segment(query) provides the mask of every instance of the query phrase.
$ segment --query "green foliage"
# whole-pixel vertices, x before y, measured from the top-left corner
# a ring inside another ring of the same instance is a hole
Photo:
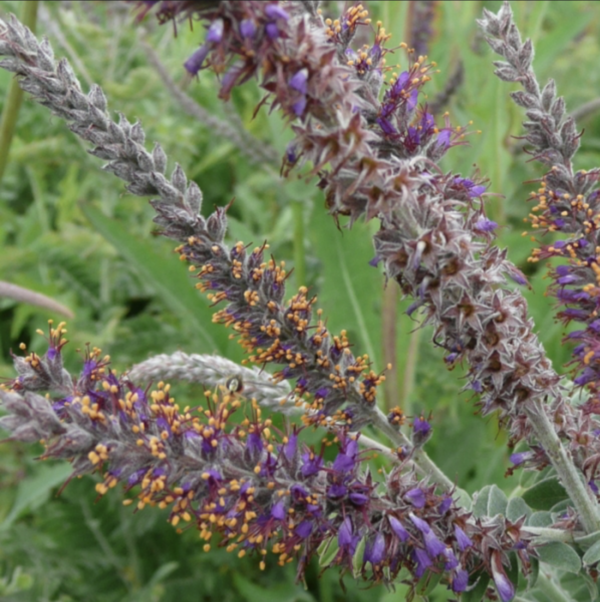
[[[270,145],[281,155],[291,135],[277,115],[262,110],[252,118],[262,93],[253,82],[236,91],[229,110],[217,99],[213,75],[202,71],[198,80],[186,83],[181,64],[197,45],[202,30],[182,23],[174,40],[170,27],[159,28],[150,20],[136,28],[130,10],[117,2],[45,2],[37,31],[48,34],[57,54],[67,56],[84,82],[102,84],[112,108],[144,123],[150,143],[159,139],[169,157],[178,161],[203,190],[205,213],[236,198],[229,211],[231,241],[259,244],[268,239],[275,259],[304,265],[306,284],[315,292],[333,331],[346,328],[358,354],[370,353],[377,370],[384,368],[383,279],[370,265],[372,224],[357,224],[352,231],[338,230],[326,213],[314,181],[278,179],[278,165],[256,165],[226,137],[185,114],[148,61],[142,39],[154,47],[171,74],[210,113],[229,123],[232,107],[261,146]],[[212,324],[207,302],[194,292],[193,281],[172,252],[172,243],[152,236],[152,208],[125,193],[121,182],[106,174],[60,121],[26,100],[22,106],[0,195],[0,278],[51,296],[74,310],[65,361],[75,370],[81,349],[89,342],[110,354],[116,367],[123,368],[154,354],[176,351],[221,354],[239,361],[242,354],[223,329]],[[238,559],[218,549],[205,554],[194,530],[178,535],[157,509],[134,513],[122,506],[118,491],[96,503],[92,478],[75,481],[57,496],[70,467],[33,462],[23,445],[0,446],[0,598],[13,601],[199,601],[400,601],[406,589],[388,592],[383,588],[364,590],[347,576],[345,594],[335,574],[311,566],[305,584],[296,584],[293,565],[282,569],[273,562],[260,574],[255,558]],[[558,369],[571,353],[561,342],[563,328],[555,323],[545,291],[544,266],[526,263],[532,243],[521,235],[529,185],[543,171],[523,153],[518,140],[521,116],[509,99],[507,87],[494,79],[490,55],[475,27],[483,5],[496,9],[499,2],[440,2],[429,56],[439,62],[441,73],[430,83],[430,99],[442,88],[459,60],[464,64],[465,80],[447,107],[455,123],[473,123],[483,134],[469,136],[470,145],[451,152],[444,169],[469,175],[475,163],[491,178],[490,189],[505,196],[490,200],[490,212],[501,224],[500,243],[531,280],[532,290],[525,292],[540,335]],[[508,466],[506,438],[494,420],[482,421],[461,393],[463,370],[445,371],[440,351],[431,345],[432,331],[410,334],[419,324],[403,314],[404,301],[397,311],[397,364],[388,376],[405,386],[404,406],[410,412],[433,412],[434,435],[426,451],[458,485],[471,493],[494,481],[497,485],[480,492],[473,512],[503,513],[511,520],[532,513],[527,523],[548,526],[551,509],[566,496],[553,477],[528,486],[522,503],[506,497],[519,478],[502,479]],[[600,5],[591,1],[513,3],[519,25],[537,42],[536,67],[541,78],[554,76],[569,107],[577,108],[600,90],[596,58],[600,51]],[[44,342],[34,332],[53,316],[42,310],[0,298],[0,367],[2,376],[12,376],[10,353],[23,340],[31,350],[41,350]],[[395,45],[405,37],[406,3],[369,2],[374,17],[383,19]],[[600,164],[600,113],[585,115],[580,167]],[[554,543],[543,549],[542,561],[576,572],[581,561],[571,547]],[[295,236],[293,202],[299,203],[304,220],[304,241]],[[448,591],[428,581],[421,590],[435,600],[447,600]],[[462,599],[478,601],[488,584],[485,574],[475,589]],[[0,101],[5,98],[12,75],[0,71]],[[584,553],[583,562],[594,563],[600,556],[597,542]],[[22,3],[3,1],[0,9],[20,13]],[[183,387],[190,401],[202,391]]]

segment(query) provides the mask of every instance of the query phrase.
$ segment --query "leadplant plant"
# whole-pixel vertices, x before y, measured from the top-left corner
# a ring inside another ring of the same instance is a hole
[[[434,595],[469,600],[595,599],[600,546],[599,465],[599,348],[598,181],[600,170],[576,171],[572,163],[581,136],[551,81],[541,88],[531,67],[534,47],[520,36],[507,2],[496,15],[486,10],[479,24],[492,49],[505,59],[495,63],[497,77],[524,87],[511,97],[526,110],[526,148],[544,167],[530,224],[541,234],[561,233],[552,243],[541,240],[531,260],[559,257],[566,261],[551,270],[550,293],[561,303],[558,319],[579,324],[566,338],[574,340],[572,380],[561,380],[538,338],[521,290],[528,280],[495,243],[496,222],[486,215],[487,184],[479,175],[445,172],[438,164],[447,153],[460,153],[470,134],[468,124],[453,125],[448,115],[436,116],[424,96],[435,65],[414,49],[427,40],[434,3],[418,3],[422,16],[410,46],[400,47],[402,71],[393,75],[385,65],[392,46],[382,24],[373,24],[363,6],[352,6],[335,20],[324,17],[318,2],[134,2],[138,19],[196,23],[205,37],[183,66],[192,77],[205,68],[215,72],[220,98],[227,103],[234,89],[255,78],[266,95],[257,110],[279,111],[295,135],[282,160],[282,178],[300,172],[323,192],[328,215],[349,227],[359,220],[377,221],[372,266],[411,303],[406,312],[420,324],[433,324],[434,343],[445,351],[444,364],[466,368],[465,389],[471,391],[480,415],[495,414],[508,433],[514,469],[536,473],[510,501],[493,482],[471,497],[429,459],[425,450],[432,433],[429,415],[406,415],[398,405],[383,412],[378,402],[385,378],[344,332],[332,332],[314,294],[305,286],[290,292],[285,266],[270,254],[268,244],[226,243],[227,206],[202,217],[202,189],[177,164],[167,175],[168,158],[159,144],[148,150],[142,125],[121,114],[114,120],[101,87],[94,84],[86,95],[67,60],[56,61],[48,40],[40,41],[14,17],[0,26],[0,66],[14,73],[27,96],[64,121],[133,195],[149,197],[160,233],[176,242],[176,251],[215,308],[214,321],[229,329],[245,351],[244,367],[216,355],[160,355],[121,373],[93,346],[84,351],[81,371],[75,375],[64,368],[65,324],[49,324],[47,353],[14,356],[17,375],[0,392],[5,415],[0,422],[12,440],[44,443],[43,457],[69,460],[75,476],[96,473],[99,497],[124,486],[127,506],[167,508],[173,527],[197,527],[206,552],[220,546],[240,557],[252,556],[260,570],[272,554],[281,566],[292,563],[301,582],[311,558],[367,583],[409,584],[409,597]],[[207,385],[206,398],[175,403],[168,380],[187,380]],[[309,448],[302,438],[315,428],[323,431],[323,445]],[[371,464],[376,451],[386,459],[384,467],[374,471]],[[271,412],[285,413],[286,422],[275,426]],[[367,45],[355,45],[356,36],[371,36]],[[556,503],[541,512],[551,494]]]

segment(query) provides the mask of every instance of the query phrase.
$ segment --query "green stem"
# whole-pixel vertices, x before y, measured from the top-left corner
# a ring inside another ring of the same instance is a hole
[[[551,602],[570,602],[574,599],[552,579],[544,574],[543,570],[540,570],[535,586],[539,590],[544,593]]]
[[[422,449],[414,450],[412,458],[418,470],[421,474],[429,476],[431,480],[447,490],[455,489],[454,484],[429,457]],[[412,448],[412,444],[404,434],[388,422],[387,418],[379,408],[375,408],[370,417],[372,421],[373,426],[385,434],[396,448],[403,447],[407,447]]]
[[[306,286],[306,261],[304,243],[305,238],[304,225],[304,203],[297,201],[291,202],[294,224],[294,236],[293,240],[294,256],[294,271],[297,287]]]
[[[23,97],[23,92],[18,84],[18,80],[15,76],[11,81],[0,121],[0,182],[2,180],[8,160],[11,144],[14,134],[19,112]],[[34,33],[35,33],[39,0],[33,0],[28,2],[23,3],[23,11],[21,21],[25,25]]]
[[[419,344],[421,328],[417,328],[410,334],[409,345],[404,372],[403,385],[400,401],[401,401],[401,407],[406,414],[411,414],[411,397],[414,387],[416,379],[416,373],[419,351]]]
[[[565,530],[552,528],[524,526],[523,530],[535,536],[535,541],[533,542],[537,545],[550,542],[559,542],[573,544],[574,540],[572,532]]]
[[[569,496],[579,514],[586,532],[590,534],[600,530],[600,513],[598,504],[589,491],[571,457],[562,444],[545,410],[544,404],[540,399],[526,406],[525,410],[536,434],[539,442],[549,458]]]
[[[386,374],[386,379],[384,382],[384,388],[385,406],[388,411],[393,407],[400,402],[400,397],[397,366],[397,328],[396,330],[398,304],[399,288],[392,284],[386,286],[383,293],[382,332],[383,364],[384,368],[391,364],[392,368]]]

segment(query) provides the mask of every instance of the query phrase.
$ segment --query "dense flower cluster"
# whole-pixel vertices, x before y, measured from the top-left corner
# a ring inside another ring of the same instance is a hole
[[[535,262],[555,256],[567,261],[552,269],[553,293],[564,308],[557,315],[567,324],[572,321],[582,324],[583,328],[570,333],[566,339],[578,342],[574,350],[574,361],[580,374],[575,378],[576,385],[589,385],[593,395],[586,409],[599,414],[600,394],[600,348],[598,342],[600,323],[597,318],[597,299],[600,292],[600,262],[597,245],[600,220],[600,192],[598,188],[600,169],[574,171],[572,160],[579,146],[579,135],[573,118],[566,113],[564,98],[557,97],[555,83],[551,80],[541,90],[531,68],[532,47],[529,41],[522,43],[509,11],[505,8],[497,18],[486,13],[483,22],[492,48],[507,60],[495,63],[497,77],[510,82],[518,81],[525,91],[512,92],[511,96],[518,105],[525,108],[528,121],[524,124],[527,131],[525,139],[532,147],[531,154],[551,169],[540,180],[540,187],[530,195],[536,204],[530,217],[531,227],[543,233],[558,233],[564,237],[534,249],[531,261]]]
[[[306,416],[307,421],[316,422],[334,416],[357,428],[369,421],[369,413],[375,402],[375,389],[384,377],[369,370],[367,356],[354,358],[345,332],[333,337],[320,318],[315,325],[311,321],[315,297],[309,298],[304,287],[284,305],[286,271],[272,259],[265,261],[263,257],[265,247],[256,248],[248,254],[243,243],[239,242],[229,250],[223,243],[226,224],[225,212],[218,208],[202,228],[200,217],[193,234],[178,249],[181,258],[198,268],[199,289],[210,292],[209,297],[215,304],[225,300],[229,305],[214,315],[215,321],[224,323],[239,333],[241,343],[248,355],[248,360],[259,365],[286,364],[275,376],[296,381],[295,391],[298,395],[311,394],[310,412]],[[158,223],[167,227],[171,223],[169,217],[162,215],[162,204],[154,203],[159,214]],[[350,406],[338,412],[347,401]]]
[[[518,526],[475,521],[454,503],[449,494],[439,494],[400,464],[378,482],[363,465],[369,453],[358,449],[358,436],[341,427],[317,452],[300,443],[301,429],[295,428],[286,433],[278,432],[255,399],[247,400],[225,387],[207,393],[206,406],[180,408],[170,393],[170,386],[160,382],[153,391],[139,387],[127,377],[110,369],[110,359],[97,349],[86,351],[81,373],[73,378],[63,367],[61,351],[67,342],[65,325],[50,326],[47,354],[14,357],[19,376],[0,391],[0,400],[9,414],[0,420],[0,427],[9,430],[15,440],[44,442],[44,457],[70,460],[74,476],[98,471],[103,479],[95,487],[100,496],[121,483],[129,494],[124,503],[142,509],[147,505],[170,509],[169,520],[173,525],[196,524],[207,552],[213,542],[240,556],[253,553],[259,555],[261,569],[270,550],[282,565],[298,559],[298,575],[321,546],[333,550],[329,564],[360,573],[366,579],[391,581],[404,566],[418,579],[429,573],[443,576],[455,593],[466,590],[469,572],[482,556],[498,571],[497,586],[509,583],[502,565],[507,552],[517,544],[524,551],[528,540]],[[336,449],[332,461],[324,458],[326,448]]]
[[[448,365],[468,359],[472,389],[482,394],[484,413],[498,409],[505,418],[511,417],[510,426],[515,442],[531,434],[527,421],[515,420],[525,405],[548,396],[559,397],[557,376],[550,365],[527,317],[526,304],[519,292],[500,288],[509,279],[525,284],[524,276],[491,244],[495,224],[485,216],[481,198],[483,184],[470,178],[441,173],[431,167],[451,147],[463,142],[464,130],[449,125],[437,126],[432,115],[418,103],[421,89],[429,79],[430,64],[408,52],[408,68],[390,81],[380,101],[374,84],[384,80],[369,76],[385,68],[372,62],[366,76],[355,77],[355,61],[343,65],[336,57],[345,56],[352,37],[364,16],[339,19],[338,35],[331,35],[331,26],[324,24],[325,33],[309,23],[294,3],[278,9],[278,36],[267,36],[261,25],[275,9],[270,2],[223,3],[213,9],[203,10],[200,16],[212,23],[223,23],[223,33],[212,45],[205,62],[218,72],[237,75],[222,77],[222,97],[227,97],[232,86],[243,82],[251,74],[259,74],[264,88],[271,93],[272,106],[279,106],[291,118],[302,118],[293,127],[296,137],[293,161],[310,160],[326,194],[328,207],[334,215],[350,215],[352,222],[360,216],[380,218],[382,228],[375,238],[376,262],[383,262],[387,276],[398,281],[403,291],[416,299],[411,311],[422,305],[427,320],[437,324],[436,343],[446,349]],[[249,18],[256,24],[253,37],[242,41],[236,33]],[[299,114],[298,101],[304,108]]]
[[[579,408],[564,404],[556,408],[556,419],[576,461],[583,471],[593,492],[598,495],[597,478],[599,450],[596,442],[600,424],[595,416],[600,413],[600,351],[599,342],[600,324],[597,313],[600,290],[600,260],[598,256],[598,228],[600,212],[599,169],[574,171],[572,160],[579,146],[579,138],[573,118],[566,113],[564,99],[557,96],[555,83],[551,80],[541,90],[531,66],[533,52],[530,40],[522,42],[508,5],[504,5],[498,16],[485,11],[481,25],[493,50],[507,60],[495,62],[497,76],[502,80],[520,83],[525,90],[511,93],[513,100],[526,110],[528,121],[524,123],[527,132],[525,139],[531,146],[530,155],[550,168],[541,180],[539,188],[531,194],[530,200],[537,202],[529,218],[532,228],[543,234],[554,233],[563,237],[535,248],[530,261],[537,262],[554,256],[565,261],[550,270],[553,283],[549,289],[562,307],[557,316],[566,324],[574,321],[583,327],[568,334],[565,340],[577,342],[573,352],[576,374],[574,382],[578,386],[587,386],[591,394]],[[524,456],[516,456],[517,463],[542,467],[547,461],[543,451],[535,447]]]
[[[447,350],[446,363],[451,367],[467,359],[471,389],[481,396],[482,413],[497,411],[510,430],[512,445],[524,439],[535,446],[533,430],[555,429],[546,436],[566,438],[593,491],[598,463],[589,461],[596,451],[577,443],[598,427],[593,420],[585,416],[568,420],[532,419],[543,414],[569,414],[554,371],[535,333],[522,294],[505,286],[510,279],[523,286],[527,279],[492,242],[496,224],[486,216],[481,198],[486,186],[475,178],[440,173],[434,165],[451,147],[462,143],[465,133],[461,127],[452,128],[447,118],[441,128],[424,105],[419,105],[420,91],[429,79],[430,65],[409,50],[407,70],[393,76],[380,100],[378,92],[383,83],[383,52],[365,51],[370,68],[356,70],[357,60],[343,61],[357,28],[365,22],[366,14],[355,9],[331,25],[312,11],[308,17],[294,2],[279,9],[278,36],[261,35],[259,24],[275,10],[270,3],[223,3],[200,14],[212,25],[222,22],[224,31],[236,32],[250,18],[258,25],[253,36],[241,45],[237,34],[213,39],[205,62],[218,72],[245,74],[222,79],[222,97],[227,98],[232,86],[243,82],[251,73],[259,76],[273,107],[278,107],[293,120],[296,139],[287,159],[289,165],[311,160],[332,215],[350,215],[350,224],[360,216],[380,219],[381,230],[374,238],[375,252],[374,265],[382,261],[387,277],[396,280],[405,294],[414,297],[409,314],[420,308],[428,322],[436,325],[435,343]],[[529,68],[530,46],[527,42],[516,55],[524,70]],[[557,460],[540,453],[534,455],[540,468]],[[380,48],[385,38],[379,26],[373,48]],[[581,491],[581,498],[589,498],[589,492]],[[599,521],[589,517],[589,527]]]
[[[247,414],[242,418],[241,386],[235,380],[208,396],[206,407],[180,409],[163,383],[151,392],[109,369],[109,360],[96,349],[86,351],[82,373],[75,378],[62,368],[63,326],[51,327],[47,354],[14,358],[19,377],[0,396],[7,415],[0,422],[17,440],[45,442],[46,456],[72,460],[75,475],[99,471],[103,479],[96,489],[102,495],[121,482],[138,504],[170,507],[172,524],[195,523],[207,549],[213,541],[240,555],[276,553],[281,565],[299,559],[299,575],[319,547],[330,563],[374,581],[391,581],[405,568],[412,582],[441,577],[456,594],[464,591],[486,573],[503,602],[514,597],[514,587],[506,573],[510,552],[525,573],[529,572],[531,540],[520,519],[512,523],[501,514],[480,518],[457,506],[446,480],[416,478],[431,425],[422,415],[412,419],[412,443],[399,431],[405,416],[395,408],[382,423],[374,394],[383,377],[370,371],[368,357],[354,355],[344,332],[335,337],[327,329],[319,311],[313,322],[315,300],[304,287],[285,302],[285,267],[265,255],[266,245],[251,250],[243,243],[225,245],[226,209],[218,209],[206,219],[199,214],[203,195],[178,165],[167,179],[165,154],[159,145],[148,153],[141,124],[111,120],[102,91],[95,85],[86,96],[66,61],[55,64],[50,46],[13,20],[0,31],[1,66],[17,74],[22,88],[66,122],[77,135],[94,145],[92,154],[108,162],[104,168],[126,181],[130,193],[151,197],[162,233],[180,243],[177,250],[214,304],[224,303],[214,319],[234,329],[251,362],[276,369],[275,380],[292,382],[294,394],[304,399],[307,425],[325,425],[337,435],[328,454],[302,446],[299,427],[279,434],[256,400],[246,400]],[[595,396],[578,413],[567,405],[559,380],[533,331],[523,296],[507,283],[527,284],[523,275],[492,242],[497,225],[485,215],[482,197],[487,187],[479,178],[441,172],[436,164],[450,148],[464,143],[464,128],[438,123],[427,105],[419,102],[434,65],[407,48],[405,69],[385,82],[386,31],[378,24],[373,43],[356,49],[351,44],[358,29],[369,24],[363,7],[350,7],[339,20],[324,20],[314,3],[249,2],[141,2],[143,14],[153,9],[162,21],[184,18],[205,20],[206,40],[184,65],[192,75],[208,66],[220,76],[220,97],[227,99],[233,87],[257,76],[273,109],[279,108],[291,123],[297,138],[287,151],[283,172],[307,161],[312,165],[331,215],[380,219],[372,265],[383,264],[386,275],[414,300],[408,311],[435,325],[434,342],[446,350],[445,364],[468,363],[469,387],[480,396],[483,414],[498,410],[515,443],[526,439],[532,448],[513,456],[515,464],[539,468],[552,463],[573,502],[571,528],[593,533],[600,528],[596,499],[600,450],[595,450]],[[584,321],[586,329],[572,335],[582,342],[576,353],[585,368],[578,384],[589,384],[596,394],[595,300],[595,173],[571,176],[569,159],[576,149],[577,136],[551,86],[536,96],[537,84],[530,71],[531,46],[520,42],[507,7],[497,16],[487,13],[483,26],[510,63],[498,67],[504,78],[525,81],[527,93],[515,98],[530,109],[529,136],[551,168],[537,196],[543,214],[535,224],[544,230],[573,232],[573,240],[544,247],[538,256],[569,255],[571,263],[557,268],[556,294],[568,306],[562,317]],[[372,421],[396,443],[396,465],[380,479],[369,473],[356,429]],[[584,472],[588,486],[581,482],[576,467]]]

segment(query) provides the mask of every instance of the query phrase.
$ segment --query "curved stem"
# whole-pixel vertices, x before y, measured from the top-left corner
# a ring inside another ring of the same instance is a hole
[[[424,475],[428,476],[436,483],[447,490],[454,489],[455,485],[428,456],[422,449],[414,450],[412,458],[419,472]],[[407,446],[412,447],[412,444],[406,436],[389,423],[386,417],[380,409],[376,408],[371,416],[373,425],[387,436],[395,447],[403,447]]]

